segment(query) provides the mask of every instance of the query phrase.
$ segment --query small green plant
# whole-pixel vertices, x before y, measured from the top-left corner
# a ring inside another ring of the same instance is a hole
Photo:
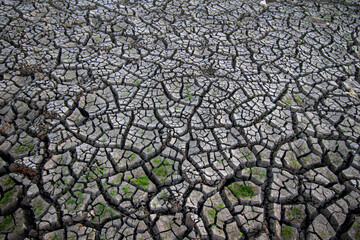
[[[82,203],[84,199],[83,195],[82,197],[82,192],[80,191],[75,192],[74,194],[77,198],[77,203],[79,204],[76,204],[76,208],[77,206],[77,205]],[[73,200],[69,199],[67,203],[70,204],[75,203],[75,200]]]
[[[289,164],[290,166],[294,166],[301,167],[300,163],[296,160],[292,160],[286,159],[286,160]]]
[[[113,209],[109,208],[108,211],[111,217],[114,217],[115,215],[115,211],[114,213]]]
[[[70,198],[69,201],[68,199],[66,203],[69,205],[72,205],[76,203],[76,200],[74,198]]]
[[[106,208],[106,206],[104,204],[100,203],[99,205],[98,203],[97,209],[96,213],[97,211],[97,214],[102,214]]]
[[[165,192],[161,192],[159,196],[160,199],[163,199],[167,198],[167,194]]]
[[[3,198],[0,200],[0,204],[6,204],[10,202],[14,201],[13,196],[14,192],[15,194],[16,189],[15,188],[5,193]]]
[[[248,185],[236,183],[233,184],[229,186],[229,187],[236,196],[243,197],[250,197],[250,198],[255,196],[255,191],[252,185]]]
[[[243,152],[243,155],[241,157],[242,159],[246,158],[251,160],[252,158],[252,153],[249,151]]]
[[[297,220],[299,220],[301,218],[302,214],[301,210],[297,207],[293,207],[289,209],[289,216],[294,219]]]
[[[310,161],[310,159],[308,155],[306,158],[305,156],[305,160],[304,158],[303,162],[305,164]]]
[[[294,233],[292,227],[288,226],[282,226],[281,237],[282,235],[283,239],[291,239],[293,237]]]
[[[125,196],[129,195],[133,194],[132,193],[131,189],[127,186],[124,186],[121,188],[125,195]]]
[[[110,195],[114,196],[117,192],[117,191],[113,188],[109,191]]]
[[[300,147],[299,150],[304,151],[308,150],[307,149],[307,147],[305,145],[304,147]]]
[[[168,175],[168,171],[166,167],[164,166],[160,166],[162,167],[154,168],[153,171],[156,175],[166,177]]]
[[[12,221],[12,217],[10,216],[5,216],[5,217],[0,223],[0,230],[2,230],[8,227],[9,225]]]
[[[64,185],[65,187],[66,183],[65,185],[62,181],[57,181],[54,186],[56,187],[54,188],[58,188]]]
[[[117,178],[117,182],[121,182],[122,181],[121,176],[118,176]]]
[[[217,214],[216,210],[212,208],[207,211],[209,217],[213,218],[211,219],[214,220],[216,218]]]
[[[153,170],[152,170],[157,176],[161,177],[161,182],[164,182],[167,176],[172,175],[173,173],[170,169],[169,171],[169,167],[171,168],[172,165],[170,164],[168,159],[165,158],[163,161],[160,159],[156,158],[152,161],[160,166],[153,168]]]
[[[83,194],[79,191],[77,191],[75,194],[76,197],[79,197]]]
[[[85,177],[87,180],[91,179],[95,177],[93,173],[91,172],[87,172],[85,176]]]
[[[301,103],[301,100],[298,94],[295,94],[294,97],[295,102],[300,103]]]
[[[104,218],[106,213],[110,213],[108,214],[112,217],[115,216],[115,213],[113,209],[109,208],[107,208],[105,204],[101,203],[96,206],[96,214],[99,216],[95,216],[93,220],[99,219],[100,220]]]
[[[326,238],[327,234],[326,232],[323,232],[319,235],[323,238]]]
[[[136,178],[131,180],[132,182],[138,186],[140,186],[146,189],[147,189],[149,184],[148,177],[146,176],[140,176]]]
[[[358,239],[356,240],[360,239],[360,225],[357,223],[356,222],[353,226],[355,227],[353,227],[355,231],[355,239]]]
[[[161,159],[155,158],[153,160],[154,163],[159,164],[162,162]]]
[[[55,234],[51,236],[51,239],[54,240],[62,240],[63,238],[63,236],[59,236],[58,234]]]
[[[43,203],[39,201],[35,203],[34,212],[34,214],[38,216],[39,215],[42,213],[43,209]]]
[[[95,170],[95,171],[98,175],[103,176],[104,175],[105,167],[106,166],[100,166],[102,167],[97,167]]]
[[[174,224],[175,223],[171,221],[167,223],[169,228],[169,229],[173,229],[172,228]]]
[[[351,36],[347,33],[345,35],[344,33],[344,38],[347,40],[352,40]]]
[[[14,150],[15,153],[33,152],[33,151],[35,147],[35,145],[31,144],[27,145],[21,145],[17,146]]]
[[[266,170],[264,169],[260,169],[256,167],[255,166],[252,170],[254,174],[256,174],[261,178],[265,178],[266,176]]]
[[[292,100],[288,99],[281,101],[286,104],[291,105],[293,104]]]
[[[8,186],[13,185],[16,183],[9,177],[8,177],[5,182],[5,186]]]
[[[104,240],[106,240],[106,235],[103,235],[99,234],[99,239]]]
[[[251,168],[250,170],[248,167],[243,168],[250,174],[253,172]]]
[[[220,203],[216,205],[215,204],[216,209],[221,209],[225,206],[223,202]]]

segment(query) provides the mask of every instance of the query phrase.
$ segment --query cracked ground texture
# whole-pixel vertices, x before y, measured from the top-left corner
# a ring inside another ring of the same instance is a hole
[[[271,1],[266,8],[254,0],[169,0],[165,1],[131,0],[1,0],[0,12],[0,239],[297,239],[360,239],[360,99],[360,4],[355,1]]]

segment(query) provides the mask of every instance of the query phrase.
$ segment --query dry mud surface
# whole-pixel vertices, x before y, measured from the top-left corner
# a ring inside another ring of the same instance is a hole
[[[360,129],[360,4],[356,1],[271,1],[266,8],[259,1],[231,0],[152,1],[118,0],[1,0],[0,12],[0,239],[297,239],[360,239],[360,158],[359,151]]]

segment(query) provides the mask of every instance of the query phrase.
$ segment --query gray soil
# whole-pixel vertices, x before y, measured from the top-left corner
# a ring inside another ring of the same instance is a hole
[[[0,0],[0,239],[264,239],[360,239],[360,4],[356,1],[268,1],[268,7],[261,6],[259,0],[152,0]]]

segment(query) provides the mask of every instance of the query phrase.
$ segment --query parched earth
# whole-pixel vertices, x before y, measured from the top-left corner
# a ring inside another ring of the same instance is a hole
[[[165,1],[131,0],[1,0],[0,12],[0,239],[297,239],[360,239],[360,4],[356,0],[320,1],[273,0],[265,7],[257,0],[169,0]]]

